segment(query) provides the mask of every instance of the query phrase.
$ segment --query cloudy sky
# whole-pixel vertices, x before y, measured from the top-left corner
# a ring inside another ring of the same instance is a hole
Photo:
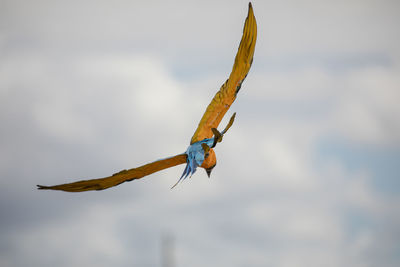
[[[216,150],[218,162],[210,180],[202,169],[174,189],[169,190],[183,172],[183,165],[105,191],[80,193],[41,191],[35,189],[36,184],[54,184],[101,177],[184,151],[208,103],[230,73],[247,12],[247,1],[32,1],[0,0],[0,265],[5,267],[34,266],[134,266],[157,267],[162,263],[162,240],[169,237],[174,266],[256,266],[286,267],[349,266],[400,266],[400,50],[400,2],[395,0],[253,1],[258,27],[258,35],[254,63],[236,101],[227,115],[237,112],[236,122]]]

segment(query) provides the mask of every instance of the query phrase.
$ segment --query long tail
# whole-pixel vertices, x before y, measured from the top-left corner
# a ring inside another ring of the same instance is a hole
[[[197,166],[197,164],[194,158],[187,158],[187,164],[180,178],[171,188],[172,189],[182,181],[180,180],[182,180],[186,179],[190,174],[190,176],[192,175],[196,172]]]

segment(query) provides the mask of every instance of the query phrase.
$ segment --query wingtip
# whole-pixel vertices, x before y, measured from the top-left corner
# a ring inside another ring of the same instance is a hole
[[[253,9],[252,4],[253,3],[249,2],[248,9],[248,17],[254,17],[254,13]]]
[[[49,187],[47,186],[40,185],[36,185],[38,190],[49,189]]]

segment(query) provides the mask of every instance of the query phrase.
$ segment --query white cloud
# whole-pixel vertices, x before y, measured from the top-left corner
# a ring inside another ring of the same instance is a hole
[[[294,145],[289,143],[289,139],[284,137],[282,138],[266,135],[264,138],[264,142],[261,150],[264,156],[265,166],[269,166],[267,172],[273,177],[278,177],[275,182],[281,185],[296,190],[301,190],[302,187],[308,188],[314,184],[314,176],[308,166],[309,165],[307,157],[302,150]]]
[[[229,72],[240,36],[247,2],[238,1],[186,3],[174,2],[117,2],[111,6],[104,2],[79,2],[79,8],[72,2],[56,5],[44,1],[30,6],[25,2],[8,4],[1,19],[9,23],[2,30],[0,76],[2,147],[1,181],[4,194],[0,194],[2,212],[7,220],[2,221],[1,266],[25,266],[27,259],[32,266],[96,266],[157,264],[158,242],[162,232],[175,235],[177,266],[322,266],[367,266],[372,262],[390,265],[395,259],[399,198],[380,193],[367,166],[349,170],[340,158],[329,161],[317,152],[319,142],[326,137],[344,139],[351,144],[383,146],[398,146],[399,82],[397,32],[397,3],[372,1],[367,2],[351,1],[253,2],[260,31],[254,65],[231,111],[239,111],[235,124],[217,148],[218,164],[209,180],[202,169],[173,190],[169,189],[183,171],[181,166],[106,191],[83,194],[65,194],[58,192],[33,192],[33,182],[63,182],[74,175],[103,175],[103,171],[133,167],[184,150],[205,108]],[[338,59],[340,65],[333,67],[328,63]]]
[[[116,234],[120,216],[117,211],[109,208],[104,203],[101,207],[94,205],[86,209],[83,215],[76,218],[65,216],[60,219],[38,225],[31,231],[18,233],[12,241],[24,257],[34,258],[33,264],[37,266],[55,263],[59,266],[73,266],[83,264],[87,266],[108,266],[117,259],[125,259],[127,252],[123,245]],[[9,266],[15,266],[22,265],[24,261],[23,259],[14,259],[14,264]],[[59,254],[64,250],[63,257]],[[76,221],[77,219],[81,220],[77,225]]]
[[[293,124],[297,127],[284,126],[293,129],[300,127],[312,135],[337,135],[352,142],[376,145],[398,145],[400,133],[400,118],[396,115],[400,113],[400,109],[396,102],[399,97],[399,71],[397,67],[364,66],[363,67],[341,72],[333,72],[325,67],[306,67],[301,69],[263,74],[263,72],[256,73],[252,79],[247,85],[249,89],[244,93],[245,97],[249,97],[257,100],[257,112],[263,111],[268,115],[269,119],[282,126],[286,123]],[[292,121],[296,111],[297,121]]]
[[[399,78],[400,71],[396,68],[368,68],[350,73],[348,78],[344,81],[344,86],[339,97],[337,105],[337,109],[334,113],[333,120],[337,122],[337,131],[347,136],[352,140],[376,144],[376,143],[387,144],[399,144],[400,128],[400,118],[396,115],[400,113],[400,108],[395,102],[400,96]]]

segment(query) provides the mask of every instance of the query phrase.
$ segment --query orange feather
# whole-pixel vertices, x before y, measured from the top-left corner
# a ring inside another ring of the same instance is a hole
[[[101,190],[116,186],[124,182],[142,178],[143,177],[162,170],[168,168],[181,164],[186,163],[187,154],[180,154],[169,158],[163,159],[144,165],[140,167],[134,168],[127,170],[123,170],[108,177],[98,179],[84,180],[71,183],[64,184],[52,186],[46,186],[38,185],[38,189],[45,189],[58,190],[70,192],[79,192],[93,190]]]
[[[242,38],[237,52],[232,70],[228,80],[224,83],[220,89],[216,94],[207,108],[191,140],[191,144],[213,136],[211,128],[217,128],[222,119],[236,98],[238,92],[252,65],[257,35],[257,27],[251,3],[249,3],[248,15],[245,22]]]

